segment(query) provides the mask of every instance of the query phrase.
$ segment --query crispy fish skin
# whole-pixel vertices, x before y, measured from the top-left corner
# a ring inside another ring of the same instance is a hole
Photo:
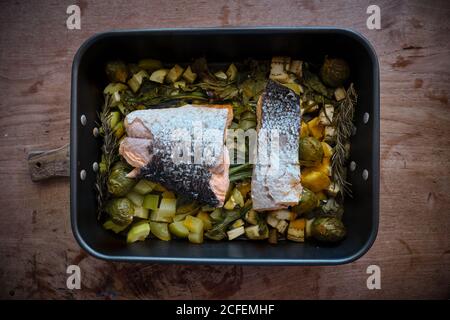
[[[178,108],[141,110],[132,112],[125,118],[125,125],[127,136],[121,143],[119,152],[129,164],[136,168],[130,174],[130,176],[144,178],[160,183],[169,189],[213,206],[222,206],[224,202],[229,183],[228,171],[229,167],[229,160],[228,151],[224,144],[226,128],[233,118],[231,105],[186,105]],[[190,137],[200,123],[202,132],[201,141],[194,140],[194,152],[196,156],[193,163],[191,155],[183,160],[173,157],[179,141],[175,134],[176,130],[183,130],[181,136]]]
[[[264,92],[258,101],[257,112],[258,152],[252,178],[252,191],[253,209],[261,211],[281,209],[298,203],[302,190],[300,182],[300,167],[298,156],[299,137],[301,118],[299,97],[291,90],[273,81],[269,81]]]

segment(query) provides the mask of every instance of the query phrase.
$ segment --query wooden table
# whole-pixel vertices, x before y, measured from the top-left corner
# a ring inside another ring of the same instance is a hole
[[[282,1],[278,2],[237,0],[228,2],[183,0],[174,2],[164,1],[74,1],[4,1],[0,6],[2,17],[0,21],[0,182],[0,298],[183,298],[286,299],[347,298],[450,298],[450,90],[450,6],[448,1],[375,1],[381,7],[381,30],[369,30],[366,26],[366,9],[373,1]],[[41,183],[30,182],[26,158],[30,150],[55,148],[69,142],[69,111],[71,63],[75,52],[84,40],[95,33],[118,28],[252,26],[258,25],[300,26],[333,25],[353,28],[368,37],[378,53],[381,69],[381,182],[380,225],[378,237],[372,249],[361,259],[348,265],[328,267],[171,266],[103,262],[86,255],[75,242],[69,223],[69,179],[62,178]],[[82,290],[66,289],[66,266],[78,263],[82,270]],[[67,6],[77,3],[81,9],[81,30],[66,29]],[[366,268],[373,264],[381,267],[381,290],[368,290]]]

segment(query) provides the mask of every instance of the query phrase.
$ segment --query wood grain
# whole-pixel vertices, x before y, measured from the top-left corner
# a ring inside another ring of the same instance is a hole
[[[322,298],[450,298],[450,107],[448,102],[450,86],[450,6],[448,1],[377,1],[382,13],[382,30],[367,30],[366,25],[368,1],[276,1],[209,1],[74,1],[3,1],[0,25],[0,178],[2,190],[0,199],[0,298],[93,298],[98,299],[163,298],[307,299]],[[69,107],[71,62],[76,51],[83,41],[94,33],[112,29],[166,27],[256,26],[257,25],[328,25],[350,27],[364,34],[374,46],[379,56],[381,71],[381,174],[380,227],[378,237],[373,247],[363,258],[352,264],[332,267],[278,267],[150,265],[102,262],[86,255],[75,242],[69,224],[69,184],[67,178],[35,184],[30,181],[26,157],[30,150],[56,148],[69,142]],[[66,290],[66,267],[70,264],[79,264],[82,270],[82,290]],[[66,7],[74,3],[80,4],[82,15],[81,30],[66,30]],[[380,265],[382,290],[368,290],[366,286],[366,268],[372,264]]]

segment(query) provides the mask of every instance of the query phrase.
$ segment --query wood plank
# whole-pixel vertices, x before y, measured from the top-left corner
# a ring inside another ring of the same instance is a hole
[[[0,298],[92,298],[96,299],[163,298],[167,299],[216,298],[272,298],[289,299],[338,298],[449,298],[450,276],[450,139],[449,83],[450,79],[450,6],[447,1],[378,1],[382,14],[382,30],[366,29],[366,11],[369,1],[285,1],[281,2],[240,0],[228,1],[124,1],[104,2],[84,1],[59,1],[7,2],[2,4],[3,17],[0,21],[0,109],[0,178],[2,182],[0,226]],[[76,51],[83,41],[94,33],[112,29],[166,27],[258,26],[256,25],[325,25],[350,27],[366,36],[374,46],[379,56],[381,73],[381,175],[380,226],[378,238],[373,247],[363,258],[349,265],[330,267],[179,266],[112,263],[100,261],[83,253],[72,236],[69,220],[69,184],[66,178],[35,184],[30,179],[27,164],[27,153],[32,150],[53,149],[69,142],[69,111],[71,62]],[[82,11],[81,30],[67,30],[65,26],[67,5],[78,2]],[[82,268],[82,290],[66,290],[66,266],[75,263]],[[372,264],[380,265],[382,272],[382,290],[368,290],[366,286],[366,267]]]

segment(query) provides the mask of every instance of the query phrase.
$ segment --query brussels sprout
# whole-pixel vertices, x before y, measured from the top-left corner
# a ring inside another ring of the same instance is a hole
[[[116,198],[109,201],[108,202],[105,207],[105,211],[110,215],[112,222],[120,226],[127,225],[132,222],[134,213],[134,207],[131,201],[126,198]]]
[[[312,224],[311,229],[312,236],[316,239],[320,241],[329,242],[336,242],[341,240],[345,237],[346,233],[346,229],[342,222],[338,219],[334,217],[329,217],[325,216],[316,218]]]
[[[309,167],[317,165],[321,163],[324,154],[322,145],[316,138],[312,137],[305,137],[300,139],[299,148],[299,152],[300,164]]]
[[[113,195],[119,197],[124,196],[133,188],[136,183],[136,180],[126,177],[129,171],[129,169],[127,165],[121,162],[119,162],[114,165],[108,178],[107,185],[108,191]]]
[[[297,205],[291,208],[295,213],[300,214],[308,213],[318,206],[319,201],[318,200],[316,194],[310,190],[306,188],[303,188],[301,198],[298,205]]]
[[[124,62],[118,60],[116,61],[112,61],[108,62],[105,68],[106,73],[111,82],[120,82],[125,83],[128,77],[128,72],[127,67]]]
[[[320,75],[322,79],[325,84],[331,87],[338,87],[343,85],[345,81],[349,78],[350,73],[350,69],[346,61],[340,59],[336,59],[326,58],[322,66],[320,71]]]

